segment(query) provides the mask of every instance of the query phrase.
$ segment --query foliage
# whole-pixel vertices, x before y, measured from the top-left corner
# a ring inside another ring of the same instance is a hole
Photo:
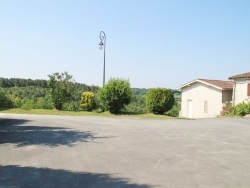
[[[3,100],[5,105],[1,106],[2,102],[0,103],[0,107],[7,108],[13,108],[36,109],[54,109],[55,107],[54,101],[52,97],[52,93],[50,88],[48,87],[47,80],[38,80],[15,78],[0,78],[0,87],[2,87],[2,93],[0,99],[4,97],[6,98]],[[83,92],[92,92],[96,95],[98,90],[101,88],[93,85],[89,86],[81,83],[71,82],[72,88],[71,95],[66,102],[63,102],[62,106],[62,110],[69,111],[74,111],[81,110],[81,98]],[[130,114],[131,113],[141,114],[147,112],[146,104],[145,100],[146,94],[149,89],[141,88],[132,88],[132,93],[131,100],[129,104],[123,106],[122,111]],[[95,101],[96,103],[94,112],[102,112],[107,109],[108,109],[106,105],[105,107],[100,99],[100,97],[95,97]],[[175,99],[175,105],[180,105],[180,91],[172,90],[174,94]],[[170,115],[174,113],[175,106],[167,113]]]
[[[25,110],[29,110],[34,109],[35,104],[34,100],[30,99],[32,100],[27,100],[21,107],[21,109]]]
[[[13,98],[18,97],[21,99],[34,99],[34,100],[40,97],[45,97],[45,96],[48,92],[47,88],[35,87],[36,86],[19,87],[18,87],[14,86],[16,87],[4,88],[3,87],[4,92],[8,95],[11,95]]]
[[[225,114],[230,116],[234,115],[238,116],[242,116],[242,117],[246,115],[246,114],[250,114],[250,103],[246,103],[245,102],[241,103],[237,104],[239,105],[233,106],[230,104],[227,105],[226,109]]]
[[[136,93],[133,89],[132,92],[131,102],[125,107],[124,111],[128,112],[145,113],[147,112],[145,101],[145,95],[137,94]]]
[[[6,78],[0,78],[0,86],[2,86],[2,92],[5,94],[3,95],[9,99],[4,101],[9,105],[4,104],[5,108],[20,108],[23,104],[23,108],[28,109],[32,108],[36,109],[40,108],[47,109],[54,109],[54,105],[51,94],[50,90],[47,84],[47,80],[33,80],[29,79],[11,78],[10,79]],[[69,101],[64,103],[62,109],[65,110],[72,110],[76,111],[76,110],[80,109],[81,94],[85,91],[89,91],[96,92],[98,91],[99,87],[93,85],[89,86],[85,84],[79,83],[73,83],[74,89],[71,96]],[[30,99],[34,101],[33,105],[29,104]],[[24,105],[24,104],[28,102],[28,105]]]
[[[6,95],[3,90],[0,89],[0,107],[3,108],[12,108],[13,107],[13,103],[10,97],[11,96]]]
[[[7,79],[9,78],[0,78],[0,87],[4,88],[17,87],[22,87],[33,86],[38,87],[47,88],[47,81],[45,80],[41,80],[37,79],[35,80],[29,79],[13,78]]]
[[[37,98],[37,99],[33,107],[35,109],[54,109],[54,106],[52,100],[48,94],[46,97],[41,97]]]
[[[82,93],[81,102],[81,106],[84,110],[91,111],[93,110],[96,104],[95,96],[93,92],[84,92]]]
[[[147,91],[151,90],[150,89],[140,88],[132,88],[132,96],[130,104],[125,107],[124,112],[139,113],[147,113],[147,111],[145,99]],[[173,112],[171,109],[168,113],[169,116],[177,117],[179,115],[179,111],[177,114],[178,109],[180,109],[181,99],[181,97],[180,92],[176,90],[172,90],[174,94],[175,104],[174,103]]]
[[[175,91],[174,96],[174,100],[175,100],[173,108],[169,110],[166,114],[166,115],[174,117],[179,117],[179,112],[181,109],[181,95],[179,91],[173,90]]]
[[[65,102],[67,103],[63,103],[62,108],[62,110],[69,111],[78,111],[79,110],[79,106],[78,102]]]
[[[57,72],[47,76],[49,76],[48,86],[51,88],[51,95],[56,109],[61,110],[62,110],[62,107],[63,103],[70,102],[71,96],[72,98],[72,93],[74,89],[74,87],[73,82],[74,84],[73,76],[68,74],[67,72],[59,73]]]
[[[121,111],[124,107],[130,103],[132,94],[129,81],[124,79],[114,78],[113,78],[108,81],[108,83],[100,90],[99,91],[98,96],[100,100],[101,105],[107,110],[108,110],[112,113],[116,113]]]
[[[173,117],[179,117],[179,111],[181,110],[181,106],[179,105],[177,105],[175,104],[172,109],[167,112],[166,115]]]
[[[15,108],[20,108],[22,106],[22,102],[20,98],[18,97],[14,97],[16,98],[12,98],[13,106]]]
[[[151,112],[155,114],[163,114],[171,109],[173,109],[172,108],[174,104],[174,97],[172,92],[170,89],[160,88],[154,88],[150,90],[149,90],[146,95],[146,106],[149,112]]]

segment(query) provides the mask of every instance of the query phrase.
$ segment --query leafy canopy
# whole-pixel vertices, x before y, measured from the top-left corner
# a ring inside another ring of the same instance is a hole
[[[108,81],[108,83],[100,90],[99,90],[98,94],[101,105],[105,108],[104,109],[109,111],[112,113],[116,113],[121,111],[124,107],[130,103],[132,94],[129,81],[125,79],[113,78]]]
[[[74,83],[73,76],[68,74],[67,72],[60,73],[56,72],[51,75],[48,75],[49,77],[48,85],[50,88],[52,98],[56,109],[61,110],[62,108],[63,103],[68,102],[70,101],[74,88]]]
[[[172,92],[170,89],[162,88],[153,88],[148,91],[146,95],[146,106],[149,112],[151,112],[155,114],[163,114],[171,109],[173,109],[172,108],[174,104],[174,97]]]

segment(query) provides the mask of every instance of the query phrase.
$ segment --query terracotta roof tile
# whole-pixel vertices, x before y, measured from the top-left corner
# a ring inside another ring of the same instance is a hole
[[[242,78],[250,78],[250,72],[246,73],[240,74],[233,76],[229,77],[229,79],[233,79]]]
[[[208,83],[208,84],[216,86],[224,90],[225,89],[233,89],[233,82],[229,81],[214,80],[200,79],[198,79],[198,80]]]

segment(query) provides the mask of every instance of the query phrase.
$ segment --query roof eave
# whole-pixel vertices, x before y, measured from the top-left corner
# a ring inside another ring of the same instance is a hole
[[[194,80],[190,82],[188,82],[188,83],[181,86],[176,89],[179,91],[180,91],[185,87],[189,86],[194,83],[197,82],[199,82],[204,84],[215,88],[220,90],[224,90],[224,89],[219,87],[212,84],[210,84],[199,79],[195,79],[197,80]]]
[[[229,80],[242,79],[250,79],[250,77],[229,77]]]

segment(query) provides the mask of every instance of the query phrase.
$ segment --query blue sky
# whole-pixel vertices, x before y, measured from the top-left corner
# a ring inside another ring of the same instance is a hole
[[[103,51],[99,50],[98,43],[100,42],[99,35],[100,31],[104,31],[107,37],[106,50],[106,80],[112,77],[116,77],[129,79],[132,87],[144,88],[163,87],[175,89],[179,86],[197,78],[228,80],[229,76],[250,71],[250,0],[211,0],[207,1],[181,0],[128,0],[124,1],[118,0],[92,1],[76,0],[72,1],[68,0],[15,0],[7,1],[1,0],[0,8],[0,77],[10,77],[41,79],[48,79],[48,74],[66,71],[73,76],[77,82],[102,86],[103,68]]]

